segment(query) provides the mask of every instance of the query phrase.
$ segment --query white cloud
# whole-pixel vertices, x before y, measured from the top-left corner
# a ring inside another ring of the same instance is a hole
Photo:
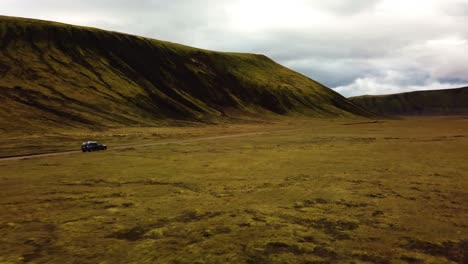
[[[342,94],[347,97],[362,95],[377,95],[397,93],[413,91],[443,89],[456,88],[468,86],[468,82],[464,83],[455,83],[447,82],[443,83],[437,80],[429,79],[418,85],[407,83],[408,79],[412,77],[400,72],[389,71],[384,76],[374,76],[359,78],[350,84],[334,88],[334,90]]]
[[[446,38],[425,40],[427,41],[404,47],[389,54],[391,57],[387,57],[372,59],[366,61],[367,65],[372,65],[379,70],[354,79],[352,83],[336,87],[335,90],[347,96],[352,96],[364,94],[385,94],[402,92],[407,91],[441,89],[468,86],[468,66],[466,62],[468,51],[468,41],[457,37],[451,36]]]
[[[452,79],[466,79],[468,76],[468,64],[466,63],[468,54],[468,41],[457,36],[450,36],[440,39],[431,39],[419,45],[409,46],[403,50],[402,55],[405,54],[414,61],[420,64],[421,69],[427,69],[430,73],[432,78],[437,79],[451,78]]]
[[[289,1],[261,0],[256,1],[246,0],[238,0],[228,7],[229,22],[233,30],[245,33],[259,32],[272,29],[279,30],[279,29],[288,30],[298,30],[313,26],[321,26],[331,22],[331,16],[327,14],[314,9],[307,5],[306,1],[302,0],[290,2]]]

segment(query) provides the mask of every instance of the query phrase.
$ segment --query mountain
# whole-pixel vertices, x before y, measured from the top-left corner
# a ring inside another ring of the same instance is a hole
[[[368,95],[349,98],[353,103],[378,114],[389,115],[468,115],[468,87],[462,88],[437,90],[420,91],[396,94],[373,96]]]
[[[15,131],[41,130],[59,127],[65,128],[131,126],[148,126],[159,125],[174,119],[191,122],[212,122],[233,117],[256,115],[303,115],[321,117],[331,117],[372,116],[369,112],[355,105],[334,91],[304,76],[278,64],[263,55],[208,51],[178,44],[98,29],[38,20],[0,16],[0,128]]]

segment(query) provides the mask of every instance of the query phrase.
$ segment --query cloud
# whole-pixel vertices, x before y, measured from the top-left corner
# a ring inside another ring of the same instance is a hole
[[[445,11],[448,15],[458,17],[467,17],[468,15],[468,2],[464,0],[459,0],[457,1],[452,1],[448,4],[442,4],[441,3],[440,8]]]
[[[30,17],[96,27],[155,38],[213,50],[263,53],[279,62],[347,95],[366,94],[377,94],[436,87],[447,88],[468,83],[468,69],[466,65],[468,58],[468,0],[326,0],[292,0],[288,1],[272,0],[187,0],[170,1],[156,0],[127,1],[123,0],[87,0],[77,1],[39,0],[2,0],[2,15]]]
[[[324,10],[341,15],[353,15],[369,10],[373,9],[381,0],[355,0],[351,1],[333,0],[329,0],[327,1],[313,1],[318,8],[322,7]]]
[[[347,96],[352,96],[364,94],[387,94],[397,92],[451,88],[468,86],[468,67],[466,64],[466,54],[468,54],[468,41],[455,37],[448,37],[446,38],[429,40],[416,44],[405,47],[392,53],[393,58],[387,57],[366,61],[367,65],[374,65],[374,69],[381,69],[378,71],[369,73],[357,78],[350,83],[336,87],[335,90]]]
[[[427,81],[423,82],[419,85],[403,84],[399,84],[397,80],[393,79],[392,73],[389,73],[389,75],[381,77],[365,77],[356,79],[353,83],[347,85],[334,88],[334,90],[342,94],[347,97],[362,95],[378,95],[398,93],[413,91],[427,90],[444,89],[464,87],[468,87],[468,81],[463,83],[457,82],[443,82],[428,79]],[[397,75],[397,79],[402,76]]]

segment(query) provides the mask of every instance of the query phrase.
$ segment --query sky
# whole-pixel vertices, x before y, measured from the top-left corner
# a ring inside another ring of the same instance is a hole
[[[276,61],[313,79],[348,97],[367,94],[386,94],[419,90],[452,88],[468,86],[468,0],[247,0],[84,0],[76,1],[54,0],[0,0],[1,8],[0,15],[35,18],[94,27],[180,43],[205,49],[265,54]]]

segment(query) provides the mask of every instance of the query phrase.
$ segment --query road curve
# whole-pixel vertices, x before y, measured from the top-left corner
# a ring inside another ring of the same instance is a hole
[[[182,140],[168,141],[153,143],[142,144],[132,145],[119,146],[108,148],[108,151],[117,150],[123,150],[131,148],[140,148],[144,147],[153,146],[173,144],[179,144],[195,142],[204,141],[209,141],[221,139],[232,138],[247,137],[263,135],[269,134],[282,133],[293,132],[301,129],[292,129],[290,130],[267,131],[265,132],[255,132],[235,134],[228,135],[214,136],[197,138],[189,139]],[[82,153],[79,149],[75,151],[68,151],[48,153],[38,154],[33,154],[17,156],[5,157],[0,157],[0,161],[9,161],[29,159],[36,158],[47,157],[68,155]]]

